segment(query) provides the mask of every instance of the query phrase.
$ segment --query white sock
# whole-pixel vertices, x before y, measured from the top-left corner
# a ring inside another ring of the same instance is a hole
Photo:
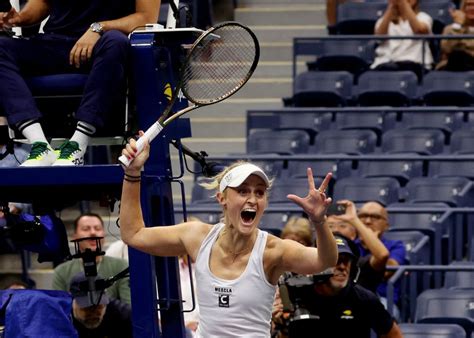
[[[19,131],[22,133],[24,137],[26,137],[29,143],[32,144],[35,142],[43,142],[48,143],[41,126],[39,122],[36,120],[29,120],[24,122],[18,126]]]
[[[87,148],[89,141],[92,135],[95,133],[96,129],[94,126],[88,123],[82,121],[78,121],[76,129],[75,132],[71,138],[70,141],[74,141],[78,143],[80,149],[85,150],[85,148]]]

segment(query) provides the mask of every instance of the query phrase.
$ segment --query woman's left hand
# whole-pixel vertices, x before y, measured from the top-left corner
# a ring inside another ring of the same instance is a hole
[[[314,178],[313,176],[312,169],[308,167],[307,171],[309,190],[307,196],[303,198],[293,194],[286,195],[288,196],[286,197],[301,207],[307,214],[311,222],[316,223],[320,223],[324,222],[327,208],[331,204],[332,200],[331,198],[326,196],[325,192],[332,177],[332,173],[328,173],[318,189],[315,188]]]

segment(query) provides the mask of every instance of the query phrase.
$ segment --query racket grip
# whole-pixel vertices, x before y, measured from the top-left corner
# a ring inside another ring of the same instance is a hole
[[[155,122],[152,126],[148,128],[144,135],[139,138],[136,143],[137,151],[136,155],[138,155],[143,149],[147,140],[150,142],[160,133],[163,128],[163,127],[159,122]],[[119,157],[119,161],[126,167],[130,165],[134,158],[130,159],[129,160],[126,156],[122,155]]]

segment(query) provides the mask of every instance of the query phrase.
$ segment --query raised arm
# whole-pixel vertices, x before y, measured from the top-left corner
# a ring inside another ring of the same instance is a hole
[[[132,139],[123,150],[122,154],[133,160],[129,167],[124,169],[124,178],[122,190],[120,213],[120,231],[122,239],[126,244],[138,250],[151,254],[161,256],[176,256],[185,254],[189,254],[194,259],[196,258],[198,249],[201,242],[209,230],[211,226],[200,222],[188,222],[170,226],[145,227],[142,212],[140,200],[140,184],[141,170],[149,155],[149,146],[148,142],[142,152],[137,155],[136,141]],[[140,132],[141,137],[144,132]]]
[[[407,0],[398,0],[399,8],[401,15],[407,19],[412,29],[415,34],[427,34],[431,33],[431,29],[432,21],[430,25],[429,24],[418,19],[417,15],[412,8],[410,4]]]
[[[327,208],[331,202],[331,198],[326,197],[325,192],[332,176],[329,172],[318,189],[315,188],[314,180],[312,171],[309,167],[307,171],[309,190],[307,196],[303,198],[292,194],[288,195],[287,197],[302,208],[308,216],[310,221],[316,232],[317,240],[317,249],[304,246],[293,241],[283,240],[282,263],[282,267],[283,271],[290,271],[303,274],[316,273],[328,268],[336,265],[338,256],[336,243],[332,234],[329,228],[325,223],[325,216]]]
[[[382,17],[377,21],[374,32],[377,35],[387,35],[388,33],[388,28],[390,23],[394,18],[397,14],[397,8],[395,2],[395,0],[389,0],[387,7]]]
[[[342,200],[337,202],[346,206],[346,213],[342,215],[334,216],[333,217],[340,220],[348,222],[356,229],[358,236],[363,242],[371,254],[370,260],[370,264],[375,271],[384,271],[390,255],[390,253],[374,231],[363,224],[356,214],[356,209],[354,203],[348,200]]]

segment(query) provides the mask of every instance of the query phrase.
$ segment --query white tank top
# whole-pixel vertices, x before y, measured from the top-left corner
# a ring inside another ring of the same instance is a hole
[[[211,230],[201,245],[196,261],[195,268],[198,301],[200,310],[200,318],[196,337],[203,338],[226,338],[230,337],[261,338],[270,338],[272,308],[276,287],[267,281],[263,266],[263,256],[268,233],[258,230],[257,238],[253,248],[246,268],[238,278],[233,280],[225,280],[217,277],[210,271],[209,264],[210,252],[224,224],[219,222]]]

